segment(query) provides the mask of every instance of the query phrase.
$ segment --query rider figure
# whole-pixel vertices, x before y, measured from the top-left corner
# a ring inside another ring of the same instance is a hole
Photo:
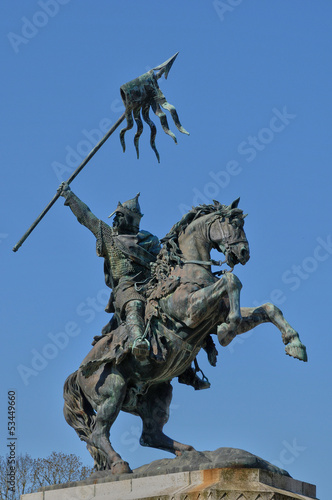
[[[90,210],[71,190],[67,183],[62,183],[59,188],[60,195],[66,199],[65,205],[68,205],[80,223],[86,226],[95,236],[97,240],[97,255],[104,258],[105,284],[113,290],[110,300],[105,310],[114,313],[119,323],[125,321],[132,344],[132,352],[136,358],[141,360],[149,357],[150,347],[148,340],[144,338],[144,309],[145,299],[136,289],[135,284],[144,281],[149,277],[150,269],[150,263],[154,261],[160,249],[160,244],[158,238],[150,233],[139,229],[140,220],[143,216],[138,201],[139,194],[122,204],[119,202],[117,208],[109,217],[115,216],[112,227],[96,217]],[[104,328],[103,333],[107,332]]]
[[[139,193],[133,198],[121,204],[120,202],[115,210],[109,217],[114,216],[112,227],[96,217],[85,203],[80,200],[71,190],[67,183],[63,181],[58,190],[65,199],[65,205],[68,205],[80,223],[87,227],[96,237],[97,255],[104,258],[104,269],[106,285],[112,289],[111,297],[105,311],[114,314],[112,320],[103,328],[102,336],[118,326],[121,321],[125,321],[132,344],[132,352],[135,357],[140,360],[146,359],[150,352],[150,343],[144,336],[145,325],[144,320],[145,298],[140,294],[135,285],[148,279],[150,275],[150,263],[155,261],[160,249],[159,239],[150,233],[139,229],[140,221],[142,215],[138,201]],[[211,386],[207,380],[198,378],[197,369],[190,367],[179,376],[179,382],[194,387],[197,391]],[[212,340],[208,337],[205,348],[208,354],[210,363],[215,367],[216,359],[216,351]],[[102,337],[96,336],[97,341]]]

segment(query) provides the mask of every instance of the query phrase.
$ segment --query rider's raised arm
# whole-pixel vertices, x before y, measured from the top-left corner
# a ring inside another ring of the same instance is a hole
[[[85,226],[98,238],[98,234],[99,220],[91,211],[88,206],[77,197],[71,190],[68,184],[64,182],[60,186],[58,190],[61,196],[65,197],[65,205],[68,205],[80,223]]]

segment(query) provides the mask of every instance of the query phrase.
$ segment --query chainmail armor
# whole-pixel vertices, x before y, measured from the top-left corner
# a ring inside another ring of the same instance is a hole
[[[105,282],[107,286],[113,289],[114,303],[115,309],[121,316],[124,311],[124,307],[130,300],[137,300],[145,302],[144,296],[136,290],[135,286],[137,282],[144,282],[149,276],[150,272],[150,268],[133,259],[121,249],[118,239],[118,233],[116,228],[113,228],[98,218],[90,211],[89,207],[78,198],[73,192],[69,191],[66,195],[65,205],[69,205],[72,211],[80,223],[88,228],[96,236],[96,247],[97,255],[104,258],[104,264]],[[159,250],[159,245],[152,241],[155,250]],[[152,260],[154,254],[151,254]]]
[[[145,268],[139,264],[133,261],[119,249],[114,240],[117,233],[114,229],[106,224],[102,221],[100,221],[99,228],[99,233],[97,239],[97,254],[104,257],[107,260],[113,280],[113,289],[117,286],[121,278],[127,279],[129,278],[133,278],[139,275],[139,280],[145,280]],[[111,285],[111,282],[106,284]]]

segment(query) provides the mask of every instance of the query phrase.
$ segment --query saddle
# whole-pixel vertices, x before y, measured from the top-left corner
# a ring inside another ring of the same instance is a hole
[[[88,356],[82,363],[80,368],[84,376],[88,377],[97,371],[102,364],[109,363],[114,363],[118,365],[131,353],[134,340],[130,336],[125,324],[123,322],[113,330],[105,332],[106,327],[111,328],[115,323],[112,318],[109,324],[105,327],[102,335],[95,337],[93,342],[94,348]],[[144,335],[150,343],[150,355],[148,360],[154,361],[158,363],[162,363],[166,361],[167,351],[167,344],[166,340],[162,335],[160,338],[156,332],[152,333],[150,327],[150,321],[148,321]]]

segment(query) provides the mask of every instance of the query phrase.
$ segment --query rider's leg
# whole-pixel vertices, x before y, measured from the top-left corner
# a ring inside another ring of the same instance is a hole
[[[143,317],[144,315],[144,303],[139,300],[130,300],[125,306],[126,325],[133,343],[132,351],[134,355],[137,359],[144,359],[148,357],[150,350],[150,345],[147,339],[143,339],[145,326]]]

